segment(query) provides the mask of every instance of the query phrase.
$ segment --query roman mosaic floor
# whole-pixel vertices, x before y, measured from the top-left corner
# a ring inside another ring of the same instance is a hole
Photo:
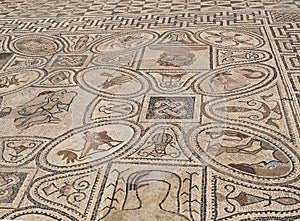
[[[0,0],[0,220],[55,221],[229,221],[300,221],[300,213],[300,0],[63,0]]]

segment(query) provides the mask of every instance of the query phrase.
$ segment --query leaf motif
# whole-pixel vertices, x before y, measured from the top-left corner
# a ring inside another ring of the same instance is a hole
[[[299,203],[299,200],[296,199],[291,197],[280,197],[276,199],[273,200],[276,202],[283,205],[294,205]]]

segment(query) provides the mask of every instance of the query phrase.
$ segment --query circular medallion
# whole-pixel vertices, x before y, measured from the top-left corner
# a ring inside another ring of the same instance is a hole
[[[60,43],[55,39],[51,37],[41,36],[36,35],[38,36],[25,36],[17,39],[12,43],[13,47],[12,50],[14,50],[18,53],[23,55],[32,56],[36,56],[51,55],[59,51],[62,47]]]
[[[116,98],[117,97],[133,97],[138,96],[144,93],[148,90],[149,86],[148,81],[138,72],[127,68],[123,68],[111,66],[103,66],[87,69],[77,75],[76,78],[80,85],[86,90],[94,94],[103,96]]]

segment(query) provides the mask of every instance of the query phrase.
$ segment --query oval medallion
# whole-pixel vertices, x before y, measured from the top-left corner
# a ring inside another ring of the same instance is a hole
[[[94,44],[92,51],[96,53],[111,52],[121,52],[131,50],[135,50],[145,46],[149,45],[155,41],[158,37],[158,34],[154,32],[148,31],[132,31],[130,32],[120,33],[116,35],[111,36]]]
[[[140,132],[140,128],[132,123],[126,122],[105,122],[107,123],[95,124],[73,130],[67,133],[50,143],[40,154],[37,161],[43,168],[53,171],[63,171],[76,169],[80,168],[81,169],[94,165],[95,166],[112,159],[118,156],[127,150],[136,140],[139,136]]]
[[[20,70],[8,73],[0,76],[0,94],[1,96],[14,93],[32,85],[33,84],[37,82],[44,76],[44,72],[40,70],[34,69],[27,69],[23,70]]]
[[[117,97],[133,97],[138,96],[146,92],[149,86],[147,80],[139,73],[128,68],[123,68],[111,66],[103,66],[87,69],[80,73],[76,76],[77,80],[82,87],[86,90],[94,94],[103,96],[116,98]]]
[[[204,94],[208,95],[219,96],[230,95],[252,91],[269,83],[274,79],[276,75],[275,71],[271,68],[265,65],[250,64],[250,65],[237,66],[224,68],[208,73],[201,77],[195,82],[194,87],[196,93]]]
[[[196,154],[201,158],[206,160],[218,171],[237,176],[242,176],[247,175],[258,178],[277,180],[282,181],[297,171],[298,161],[288,149],[284,145],[276,144],[256,135],[244,132],[240,130],[226,127],[209,127],[204,129],[196,128],[192,133],[191,138],[192,146],[194,146]]]
[[[31,35],[29,36],[25,36],[17,39],[12,43],[13,47],[12,49],[21,54],[29,56],[35,56],[50,55],[55,53],[59,51],[62,47],[59,41],[51,37],[42,36],[38,35]]]
[[[215,29],[209,29],[196,33],[196,38],[202,42],[215,46],[220,47],[239,49],[249,49],[261,47],[264,43],[263,39],[259,36],[258,35],[251,32],[246,31],[237,29],[217,28]]]

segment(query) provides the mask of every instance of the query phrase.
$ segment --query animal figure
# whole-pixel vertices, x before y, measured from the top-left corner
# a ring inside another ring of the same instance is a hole
[[[121,76],[112,77],[111,79],[108,79],[103,83],[100,85],[104,88],[102,89],[107,89],[114,86],[118,85],[122,85],[123,84],[131,81],[132,79],[132,77],[122,74]]]
[[[8,77],[4,77],[0,79],[0,88],[7,88],[13,85],[19,85],[21,83],[25,83],[29,80],[21,80],[16,78],[16,75],[12,76],[10,78]]]
[[[107,131],[97,132],[90,132],[88,131],[83,134],[85,134],[84,138],[86,141],[83,149],[82,150],[61,150],[57,152],[57,156],[62,156],[62,160],[66,160],[67,164],[72,163],[76,161],[81,161],[87,156],[89,152],[93,149],[100,151],[105,151],[118,145],[124,141],[115,140],[108,135],[107,136]],[[105,147],[101,149],[98,147],[105,144],[109,146],[109,148]],[[74,152],[80,152],[81,151],[81,154],[79,158],[78,155]],[[118,144],[113,144],[113,143],[117,143]]]
[[[154,135],[151,139],[152,140],[147,143],[151,144],[145,148],[141,149],[138,153],[140,156],[147,157],[151,156],[156,158],[166,156],[170,156],[174,158],[180,156],[180,150],[173,145],[173,141],[175,138],[174,136],[170,134],[164,129],[161,133],[158,133]]]
[[[111,48],[133,48],[133,47],[138,45],[144,42],[146,39],[145,40],[142,36],[134,35],[128,35],[117,39],[112,45],[111,43]]]
[[[70,162],[74,163],[76,159],[77,161],[78,159],[78,155],[75,153],[71,151],[67,150],[61,150],[57,152],[57,155],[62,156],[62,160],[66,160],[67,162],[68,165]]]
[[[40,93],[37,97],[30,101],[19,107],[20,109],[18,113],[21,117],[15,119],[15,124],[18,129],[26,129],[32,126],[40,124],[51,123],[58,123],[62,120],[55,116],[55,115],[69,110],[70,105],[77,94],[76,92],[67,92],[65,89],[57,91],[47,91]]]
[[[80,159],[84,157],[88,154],[90,150],[94,149],[96,150],[105,151],[118,145],[124,141],[115,140],[108,135],[107,136],[107,131],[97,132],[91,132],[87,131],[86,133],[85,131],[85,136],[84,138],[86,141],[83,149],[79,158]],[[105,144],[109,146],[109,148],[105,148],[99,149],[99,146],[103,145],[104,144]],[[116,145],[112,144],[114,143],[118,143]]]
[[[13,108],[7,107],[3,107],[5,108],[1,108],[0,111],[0,118],[2,118],[9,115],[11,113],[12,109]],[[3,100],[3,97],[0,97],[0,108]]]
[[[219,133],[207,132],[207,133],[213,141],[215,139],[219,140],[218,139],[223,136],[227,136],[227,138],[223,137],[223,141],[231,141],[232,145],[223,145],[218,142],[217,143],[209,144],[207,148],[207,152],[214,153],[216,157],[224,153],[228,153],[232,154],[237,153],[254,155],[260,152],[269,148],[269,147],[263,144],[261,144],[261,141],[257,139],[241,133],[233,131],[224,131],[223,133],[217,134]],[[255,143],[259,143],[260,145],[254,149],[252,148]],[[236,143],[236,142],[240,141],[240,144]]]

